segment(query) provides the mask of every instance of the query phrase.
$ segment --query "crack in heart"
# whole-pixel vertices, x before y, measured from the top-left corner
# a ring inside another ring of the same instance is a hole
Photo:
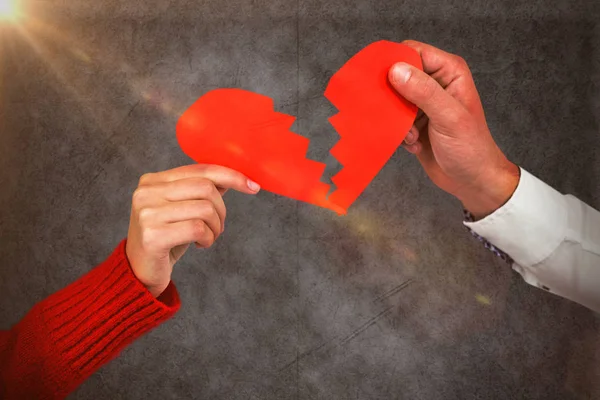
[[[316,109],[323,109],[326,113],[315,113],[309,110],[308,115],[312,114],[310,121],[306,118],[303,120],[308,122],[308,128],[303,122],[301,130],[298,118],[290,130],[305,137],[309,138],[309,147],[305,158],[325,164],[325,169],[320,179],[323,182],[329,185],[328,197],[337,187],[331,180],[343,167],[340,162],[331,155],[330,151],[340,138],[339,134],[335,130],[327,119],[339,111],[322,95],[319,97],[313,96],[300,100],[303,102],[311,101]]]
[[[239,89],[215,89],[200,97],[180,118],[177,125],[177,138],[183,151],[198,163],[216,164],[238,170],[261,185],[263,189],[288,197],[333,210],[343,215],[399,147],[415,119],[417,108],[396,93],[390,85],[387,76],[389,68],[396,62],[402,61],[422,69],[419,53],[407,46],[389,41],[378,41],[366,47],[355,55],[331,77],[324,95],[338,111],[328,119],[340,137],[329,153],[343,166],[331,179],[336,188],[330,193],[330,185],[321,181],[326,164],[305,158],[310,144],[308,138],[289,130],[296,118],[274,110],[273,100],[266,96]]]

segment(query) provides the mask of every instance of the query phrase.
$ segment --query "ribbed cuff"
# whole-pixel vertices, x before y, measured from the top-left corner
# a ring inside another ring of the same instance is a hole
[[[180,300],[176,289],[172,282],[158,299],[153,296],[134,275],[125,254],[125,242],[123,240],[107,260],[69,286],[51,296],[39,304],[44,325],[48,332],[50,343],[49,350],[60,364],[53,368],[56,382],[62,381],[67,386],[75,386],[68,389],[69,392],[77,386],[103,364],[117,356],[120,351],[133,341],[174,315],[180,307]]]

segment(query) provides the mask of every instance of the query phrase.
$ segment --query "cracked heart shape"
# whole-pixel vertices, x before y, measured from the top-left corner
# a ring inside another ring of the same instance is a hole
[[[352,57],[331,77],[324,95],[339,111],[328,119],[341,138],[329,152],[341,163],[342,169],[331,178],[336,188],[328,197],[330,186],[320,180],[327,165],[305,158],[309,143],[308,139],[289,130],[296,117],[274,111],[274,101],[266,96],[240,89],[215,89],[200,97],[179,119],[176,130],[178,141],[183,151],[197,163],[221,165],[241,172],[270,192],[333,210],[339,214],[346,214],[348,208],[356,200],[401,144],[416,118],[417,107],[397,94],[388,82],[388,70],[395,62],[405,62],[422,70],[420,55],[411,47],[388,41],[379,41],[369,45]]]

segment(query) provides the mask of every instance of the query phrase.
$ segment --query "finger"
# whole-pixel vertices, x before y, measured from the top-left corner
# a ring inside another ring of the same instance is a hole
[[[190,220],[182,221],[166,225],[156,233],[163,235],[166,244],[168,243],[169,248],[186,244],[195,243],[201,247],[208,248],[215,242],[215,236],[213,232],[203,220],[198,219],[196,220]]]
[[[462,58],[458,56],[442,50],[428,44],[412,40],[408,40],[401,43],[412,48],[418,52],[421,57],[424,72],[434,77],[444,89],[458,77],[464,75],[470,75],[470,71]]]
[[[178,202],[194,200],[208,200],[213,204],[220,218],[223,228],[226,215],[226,209],[221,195],[215,185],[211,180],[204,178],[189,178],[173,181],[160,183],[149,186],[142,185],[138,187],[134,193],[133,199],[134,207],[139,210],[149,207],[155,207],[166,202]]]
[[[419,131],[415,125],[413,125],[407,134],[405,138],[403,143],[406,145],[411,145],[418,141],[419,135]]]
[[[149,185],[158,183],[169,182],[193,178],[204,178],[213,181],[216,186],[222,189],[227,189],[231,188],[244,193],[255,194],[260,190],[260,186],[255,182],[251,180],[241,173],[226,167],[216,165],[202,164],[193,164],[161,172],[146,174],[140,179],[140,185]]]
[[[424,72],[405,63],[397,63],[389,70],[389,79],[391,84],[399,94],[420,108],[428,116],[430,120],[436,120],[438,124],[453,126],[466,112],[463,106],[454,98],[442,88],[438,82]]]
[[[214,236],[217,237],[222,233],[223,222],[220,217],[214,204],[207,200],[190,200],[192,201],[171,202],[152,208],[146,208],[140,211],[139,219],[142,224],[149,224],[158,225],[174,223],[189,220],[203,220],[213,232]]]
[[[404,148],[409,152],[413,154],[418,155],[422,150],[422,146],[421,142],[414,142],[416,143],[403,145]]]
[[[415,154],[424,169],[428,174],[432,171],[440,168],[437,165],[437,161],[433,152],[431,145],[429,136],[427,132],[422,133],[419,142],[421,146]]]
[[[462,57],[449,53],[427,44],[415,41],[409,40],[402,43],[416,50],[421,56],[424,71],[439,83],[444,89],[448,89],[457,99],[469,109],[473,111],[478,111],[482,108],[478,93],[470,70],[466,62]]]

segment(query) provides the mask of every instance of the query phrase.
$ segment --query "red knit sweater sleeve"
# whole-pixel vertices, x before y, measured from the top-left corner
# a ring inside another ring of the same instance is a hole
[[[138,338],[175,314],[180,306],[179,296],[172,282],[158,299],[154,298],[137,279],[131,269],[125,254],[125,242],[123,240],[107,260],[73,283],[34,306],[26,316],[9,331],[0,331],[0,399],[63,399],[101,366],[117,356],[122,349]]]

